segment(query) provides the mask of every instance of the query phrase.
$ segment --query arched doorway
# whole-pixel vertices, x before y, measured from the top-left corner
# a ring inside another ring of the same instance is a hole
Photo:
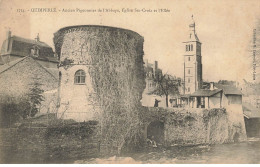
[[[164,123],[160,121],[154,121],[150,123],[147,128],[147,138],[150,139],[154,140],[156,143],[163,144],[164,142]]]

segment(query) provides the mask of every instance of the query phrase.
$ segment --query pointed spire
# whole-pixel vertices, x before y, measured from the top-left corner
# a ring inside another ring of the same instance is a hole
[[[192,21],[190,25],[189,24],[190,30],[191,30],[195,32],[195,22],[193,17],[193,13],[191,17],[192,19]]]
[[[7,38],[8,40],[11,36],[11,30],[9,26],[7,29]]]
[[[195,23],[193,13],[191,16],[191,23],[189,25],[189,39],[188,37],[189,41],[193,40],[191,41],[199,41],[199,40],[196,33],[195,27]]]

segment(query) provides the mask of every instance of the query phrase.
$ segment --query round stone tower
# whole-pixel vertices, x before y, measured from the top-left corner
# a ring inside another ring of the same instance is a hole
[[[143,37],[135,32],[129,30],[118,28],[102,26],[86,25],[81,26],[65,27],[54,34],[54,39],[55,49],[59,57],[59,80],[60,84],[59,91],[59,104],[58,117],[65,119],[73,119],[77,121],[83,121],[94,120],[100,113],[111,110],[120,112],[129,111],[141,105],[140,101],[142,97],[142,93],[145,87],[143,63]]]

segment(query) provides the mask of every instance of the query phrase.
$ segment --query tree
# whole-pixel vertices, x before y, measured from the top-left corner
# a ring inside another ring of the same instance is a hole
[[[218,83],[220,84],[227,85],[231,85],[235,86],[236,84],[236,82],[235,81],[227,80],[219,80]]]
[[[33,80],[32,84],[30,84],[29,93],[27,94],[29,103],[30,104],[30,108],[29,112],[26,113],[27,118],[28,117],[32,117],[36,115],[35,114],[39,112],[39,108],[41,104],[41,103],[44,99],[43,95],[41,94],[45,91],[42,89],[41,88],[42,84],[39,81],[40,78],[36,77],[34,77]]]
[[[155,94],[160,96],[165,95],[166,101],[166,107],[168,107],[168,101],[169,95],[178,95],[179,93],[179,89],[177,88],[181,85],[180,80],[176,79],[176,77],[174,77],[168,74],[163,74],[165,75],[161,76],[154,77],[154,81],[156,85],[155,89],[148,94]]]

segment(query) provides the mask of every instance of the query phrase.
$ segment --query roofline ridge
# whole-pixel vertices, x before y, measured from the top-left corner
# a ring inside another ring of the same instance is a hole
[[[21,58],[20,60],[8,67],[4,70],[0,72],[0,74],[1,74],[9,69],[19,63],[27,58],[28,56]],[[9,64],[4,64],[7,65]]]
[[[43,68],[43,64],[42,66],[38,61],[36,61],[32,58],[33,57],[27,56],[31,58],[37,63],[46,71],[53,77],[54,77],[54,79],[58,80],[58,78],[57,78],[50,72],[44,67]]]
[[[1,72],[0,73],[1,74],[9,69],[19,63],[28,58],[32,59],[33,61],[37,63],[37,64],[51,75],[54,79],[58,80],[54,75],[45,68],[38,62],[31,57],[30,56],[26,56],[22,58],[14,64],[10,66]]]
[[[51,46],[46,43],[42,41],[38,41],[38,42],[32,39],[19,36],[15,35],[12,35],[11,38],[16,37],[16,38],[20,38],[26,40],[32,41],[37,44],[38,43],[42,43],[51,48],[53,48]]]

